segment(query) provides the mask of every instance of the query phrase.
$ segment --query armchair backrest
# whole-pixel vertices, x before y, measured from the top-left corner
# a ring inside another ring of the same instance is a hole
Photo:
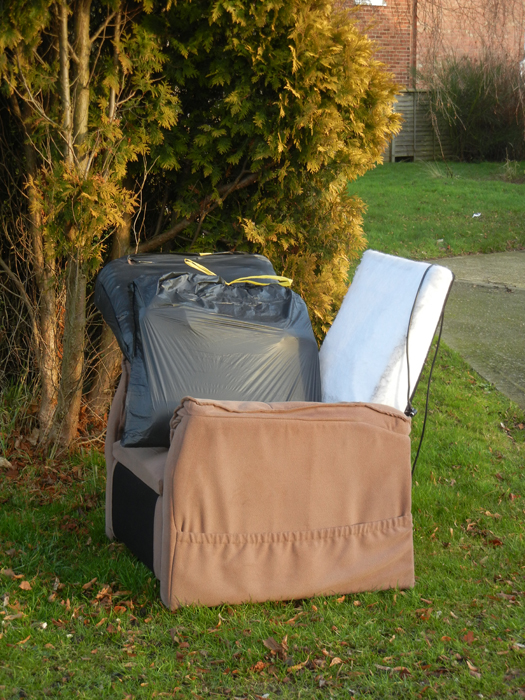
[[[405,411],[414,393],[454,278],[452,272],[444,267],[423,262],[417,262],[373,251],[366,251],[340,309],[320,349],[320,367],[323,402],[367,402],[383,404]]]

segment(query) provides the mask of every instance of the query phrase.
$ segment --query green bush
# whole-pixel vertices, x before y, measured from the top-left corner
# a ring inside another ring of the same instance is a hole
[[[466,56],[445,58],[440,64],[427,67],[422,73],[422,77],[431,90],[431,110],[437,118],[434,123],[444,123],[456,156],[462,161],[503,161],[509,158],[518,160],[525,157],[525,133],[523,80],[517,63],[507,58],[486,54],[478,60]]]

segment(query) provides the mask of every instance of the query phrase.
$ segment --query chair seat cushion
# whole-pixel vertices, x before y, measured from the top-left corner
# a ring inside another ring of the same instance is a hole
[[[164,476],[164,470],[169,449],[160,447],[138,448],[125,448],[119,441],[114,443],[113,448],[113,456],[116,461],[129,469],[134,475],[140,479],[158,495],[162,495]]]

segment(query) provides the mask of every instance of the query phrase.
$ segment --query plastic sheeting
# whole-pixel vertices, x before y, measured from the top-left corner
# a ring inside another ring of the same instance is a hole
[[[277,284],[258,286],[243,283],[228,286],[219,277],[193,274],[167,275],[159,280],[156,289],[152,277],[139,277],[133,282],[136,329],[135,351],[132,363],[126,403],[126,422],[121,444],[126,447],[169,446],[169,421],[174,410],[185,396],[206,399],[275,402],[320,400],[320,384],[318,351],[305,303],[292,291]],[[209,258],[203,262],[212,269]]]
[[[414,393],[453,280],[453,274],[442,266],[413,261],[373,251],[366,251],[340,309],[323,343],[319,354],[323,402],[367,402],[383,404],[405,411],[408,401]],[[407,354],[407,335],[410,321],[408,348],[410,379],[408,375]]]
[[[140,276],[149,276],[154,282],[155,289],[159,278],[168,273],[186,274],[189,268],[184,262],[185,258],[200,262],[210,268],[213,272],[229,282],[241,276],[264,275],[274,275],[275,272],[269,260],[261,255],[242,253],[215,253],[207,255],[189,254],[158,254],[126,255],[110,262],[100,271],[96,282],[94,296],[95,304],[112,330],[123,353],[128,360],[132,358],[133,352],[135,329],[133,314],[133,299],[130,284]]]

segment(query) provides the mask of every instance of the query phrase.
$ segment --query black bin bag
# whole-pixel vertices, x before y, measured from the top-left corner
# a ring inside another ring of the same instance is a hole
[[[136,336],[126,403],[126,417],[122,445],[128,447],[169,446],[169,421],[183,397],[271,402],[294,401],[320,401],[320,383],[318,351],[305,303],[290,289],[274,283],[263,286],[247,283],[226,284],[220,277],[192,273],[183,275],[168,274],[155,284],[151,277],[138,277],[133,283],[133,290]]]
[[[225,252],[206,255],[192,254],[162,254],[156,253],[125,256],[109,262],[100,272],[96,281],[94,295],[95,304],[112,330],[124,355],[128,360],[132,360],[135,333],[131,284],[138,276],[148,276],[156,283],[160,277],[170,272],[180,274],[188,273],[188,266],[183,262],[187,259],[202,263],[229,282],[242,276],[265,275],[276,275],[268,258],[257,254]]]

